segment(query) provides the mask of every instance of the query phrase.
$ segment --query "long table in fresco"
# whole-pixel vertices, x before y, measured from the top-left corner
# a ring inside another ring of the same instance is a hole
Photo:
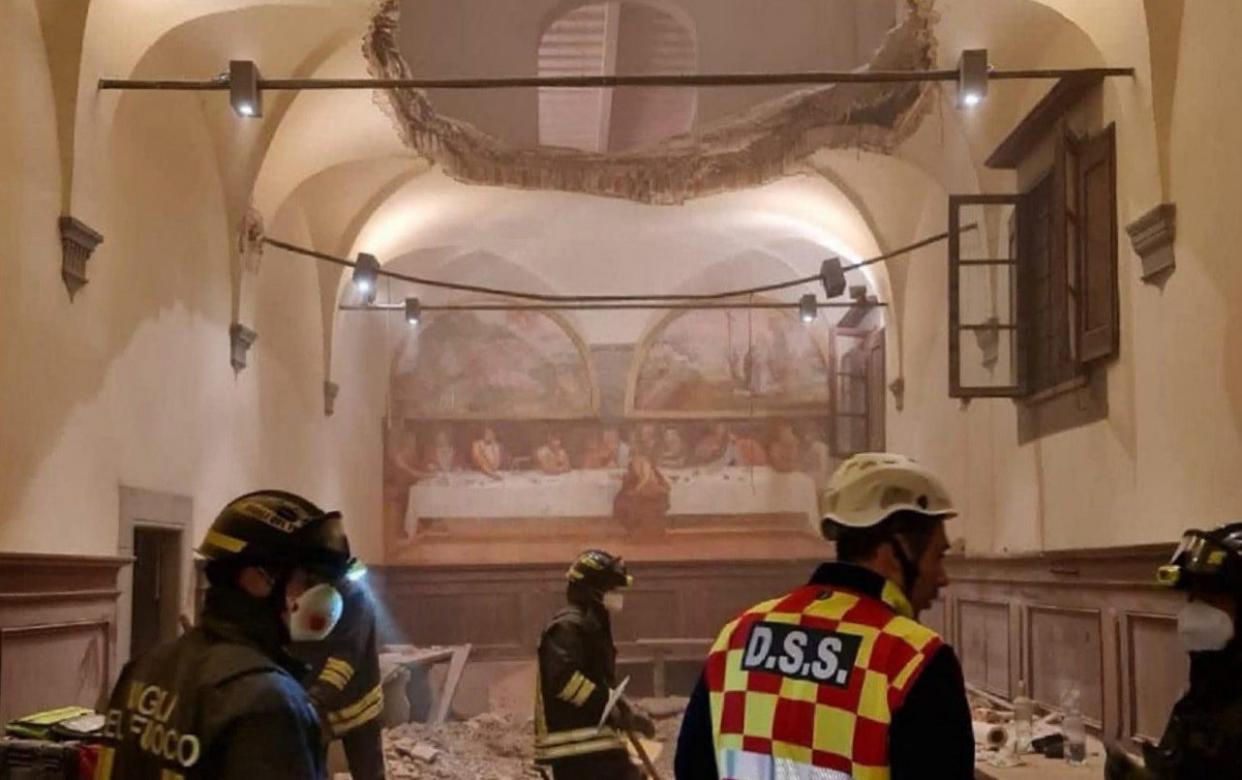
[[[532,471],[506,472],[501,480],[473,472],[457,472],[439,475],[414,486],[410,491],[405,527],[413,532],[420,518],[496,518],[561,517],[580,518],[612,516],[614,498],[622,485],[622,469],[574,471],[563,475],[548,475]],[[802,513],[810,517],[817,511],[815,482],[805,472],[779,473],[768,467],[670,468],[662,471],[670,483],[670,515],[710,515]]]

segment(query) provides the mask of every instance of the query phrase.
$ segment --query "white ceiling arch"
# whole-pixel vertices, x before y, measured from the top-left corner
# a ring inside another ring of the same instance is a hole
[[[491,252],[570,289],[607,289],[629,284],[623,274],[586,279],[565,254],[542,256],[537,248],[545,238],[577,246],[553,227],[565,204],[547,193],[455,185],[437,171],[424,173],[366,90],[269,96],[265,119],[250,125],[232,115],[222,94],[203,95],[200,108],[220,159],[220,185],[233,210],[251,198],[270,221],[292,200],[317,217],[317,243],[396,258],[425,239],[448,244],[467,236],[471,244],[462,251]],[[371,0],[207,0],[190,4],[145,0],[91,4],[82,56],[83,95],[92,109],[79,114],[97,139],[123,100],[115,95],[94,95],[93,83],[101,74],[199,78],[218,72],[230,57],[254,58],[266,75],[361,76],[367,72],[357,47],[371,7]],[[1140,0],[1102,0],[1094,5],[1058,0],[937,0],[940,66],[951,68],[961,47],[988,46],[998,67],[1133,65],[1147,73],[1148,56],[1144,6]],[[799,194],[798,176],[756,189],[752,200],[739,191],[711,197],[666,212],[604,208],[595,198],[567,208],[569,215],[601,210],[601,221],[630,218],[658,233],[670,224],[687,225],[706,241],[737,242],[739,232],[759,236],[764,230],[807,231],[826,246],[837,240],[859,254],[877,254],[900,230],[875,228],[904,185],[880,187],[816,155],[821,172],[832,174],[831,196]],[[896,153],[948,191],[976,191],[1006,180],[982,167],[980,160],[1047,86],[996,83],[983,109],[966,115],[951,109],[948,94],[932,109],[935,116]],[[694,276],[688,264],[669,263],[656,274],[672,285]],[[330,343],[337,284],[324,284],[325,337]],[[530,14],[556,14],[580,0],[531,6]],[[356,173],[348,198],[324,183],[349,177]],[[98,157],[90,139],[82,141],[76,157]],[[722,202],[733,210],[731,216],[712,215]],[[681,0],[666,0],[662,7],[681,9]],[[830,215],[849,212],[843,221]]]

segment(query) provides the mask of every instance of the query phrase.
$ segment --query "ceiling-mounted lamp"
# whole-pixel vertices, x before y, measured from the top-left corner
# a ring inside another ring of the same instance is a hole
[[[248,60],[233,60],[229,62],[228,79],[231,107],[240,117],[253,118],[262,117],[262,98],[259,83],[260,76],[256,63]]]
[[[380,263],[374,255],[367,253],[359,253],[355,263],[352,278],[352,282],[355,288],[361,295],[364,301],[368,303],[373,302],[375,298]]]
[[[831,300],[842,295],[846,289],[846,282],[840,257],[833,257],[823,261],[821,265],[820,278],[827,299]]]
[[[967,108],[979,105],[987,94],[990,70],[987,49],[968,49],[962,51],[958,66],[958,86],[957,103],[960,108]]]
[[[818,305],[814,295],[809,293],[802,296],[799,301],[799,312],[801,320],[805,323],[813,322],[816,319],[818,311]]]
[[[409,297],[405,299],[404,306],[405,318],[408,324],[415,327],[419,323],[421,316],[421,304],[418,298]]]

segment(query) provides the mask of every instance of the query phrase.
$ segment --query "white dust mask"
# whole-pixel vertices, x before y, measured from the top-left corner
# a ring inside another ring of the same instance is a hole
[[[329,584],[320,584],[308,589],[288,605],[288,619],[290,637],[294,641],[318,641],[328,637],[343,613],[343,599],[339,592]]]
[[[1218,651],[1224,649],[1233,637],[1235,630],[1233,618],[1227,613],[1202,601],[1190,601],[1185,604],[1178,614],[1178,635],[1184,649],[1190,652]]]
[[[616,614],[621,612],[623,608],[624,596],[620,591],[608,591],[603,596],[603,603],[606,609],[609,613]]]

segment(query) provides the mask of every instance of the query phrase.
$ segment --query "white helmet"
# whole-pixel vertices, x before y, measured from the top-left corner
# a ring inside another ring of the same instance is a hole
[[[937,478],[912,458],[892,453],[862,453],[850,457],[834,473],[828,486],[819,497],[820,520],[814,524],[815,533],[833,540],[836,530],[843,528],[863,529],[875,527],[897,512],[909,511],[934,519],[947,519],[958,515],[948,492]]]

